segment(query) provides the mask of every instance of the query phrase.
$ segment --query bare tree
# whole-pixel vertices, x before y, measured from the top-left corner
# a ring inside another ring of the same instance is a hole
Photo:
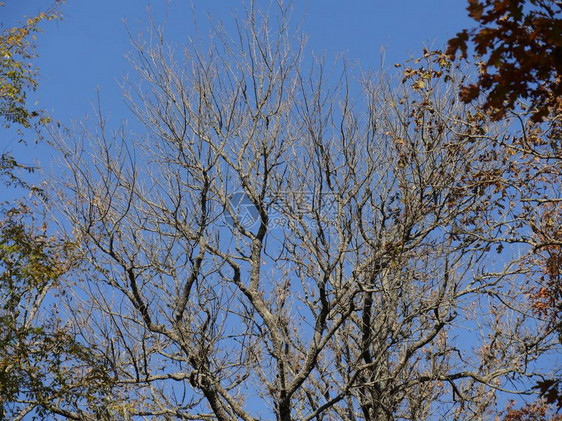
[[[66,308],[80,339],[110,364],[115,397],[106,407],[112,419],[260,420],[316,420],[483,419],[493,410],[498,394],[518,390],[518,383],[537,373],[536,358],[554,346],[551,332],[534,316],[520,290],[521,268],[490,251],[491,244],[502,240],[497,217],[493,177],[502,158],[492,145],[506,130],[459,101],[455,82],[460,69],[434,70],[429,58],[419,78],[400,81],[371,75],[355,79],[341,61],[330,72],[324,62],[308,56],[303,38],[290,32],[289,7],[273,2],[265,14],[251,4],[234,37],[217,29],[209,48],[188,44],[183,55],[167,45],[159,31],[148,43],[137,42],[132,64],[142,80],[126,84],[127,101],[143,130],[109,130],[100,111],[97,127],[55,139],[69,171],[62,178],[60,203],[85,264]]]

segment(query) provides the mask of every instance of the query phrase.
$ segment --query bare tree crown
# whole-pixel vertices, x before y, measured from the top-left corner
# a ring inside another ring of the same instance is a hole
[[[61,205],[85,263],[68,310],[79,337],[108,362],[113,383],[105,414],[109,419],[262,420],[305,420],[484,419],[494,407],[498,393],[516,388],[513,383],[533,374],[535,358],[554,344],[522,301],[515,264],[503,265],[490,252],[490,245],[502,234],[493,223],[494,184],[480,180],[493,174],[500,156],[488,153],[505,128],[491,123],[459,100],[454,81],[463,76],[457,67],[438,74],[432,57],[423,58],[424,77],[413,83],[380,76],[356,78],[342,61],[336,78],[322,60],[312,59],[300,34],[291,31],[290,7],[273,1],[265,12],[252,2],[235,35],[216,30],[208,50],[190,43],[181,54],[168,46],[159,32],[147,43],[136,42],[131,62],[140,79],[125,85],[126,99],[143,131],[110,130],[100,114],[98,128],[55,140],[68,168],[61,182]]]

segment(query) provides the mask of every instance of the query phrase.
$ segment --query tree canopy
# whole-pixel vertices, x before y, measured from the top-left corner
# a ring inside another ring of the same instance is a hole
[[[562,93],[562,4],[557,0],[469,0],[468,15],[477,22],[478,26],[472,29],[464,29],[448,42],[447,53],[453,57],[460,50],[462,57],[466,58],[471,45],[481,60],[477,82],[464,87],[460,96],[466,101],[472,101],[482,94],[485,98],[484,109],[489,110],[494,118],[499,119],[503,118],[509,110],[514,108],[518,99],[527,101],[532,112],[534,121],[540,121],[551,112],[560,113]]]
[[[27,101],[28,92],[37,88],[36,74],[37,70],[33,62],[35,55],[35,46],[36,34],[41,32],[40,24],[44,21],[54,20],[60,18],[59,9],[61,1],[57,0],[49,9],[34,16],[28,17],[22,25],[11,28],[2,28],[0,35],[0,117],[6,125],[16,124],[27,128],[32,126],[40,115],[39,110],[31,110]],[[0,3],[0,8],[5,6]]]

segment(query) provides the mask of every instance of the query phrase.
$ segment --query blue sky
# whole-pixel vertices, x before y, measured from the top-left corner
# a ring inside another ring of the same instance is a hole
[[[134,35],[146,28],[148,21],[147,7],[161,24],[167,14],[168,41],[182,43],[189,36],[196,35],[190,0],[151,1],[141,0],[68,0],[62,9],[64,20],[46,23],[38,41],[39,90],[32,97],[56,119],[67,125],[92,113],[92,102],[100,89],[104,111],[114,122],[126,117],[126,110],[122,103],[118,81],[131,72],[124,55],[132,49],[128,30]],[[364,71],[380,69],[381,47],[385,50],[387,66],[421,54],[424,45],[441,47],[458,31],[471,25],[466,10],[466,0],[347,0],[295,0],[296,18],[303,17],[303,31],[309,35],[309,51],[331,57],[343,52],[351,62],[358,62]],[[232,25],[232,13],[241,8],[241,0],[191,0],[198,16],[198,21],[205,25],[208,15],[213,22],[223,21],[227,29]],[[16,25],[23,15],[32,15],[45,8],[52,2],[48,0],[6,0],[6,7],[0,9],[0,20],[5,26]],[[1,142],[2,150],[19,149],[14,143],[18,136],[5,133]],[[40,146],[34,155],[45,155]]]

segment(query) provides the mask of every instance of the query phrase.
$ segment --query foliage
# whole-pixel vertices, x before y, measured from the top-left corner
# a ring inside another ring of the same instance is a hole
[[[505,184],[514,202],[519,204],[517,211],[508,216],[505,211],[500,214],[513,218],[511,241],[530,244],[532,248],[522,263],[526,269],[529,295],[536,315],[549,320],[548,329],[556,330],[562,339],[562,285],[560,275],[562,268],[561,244],[562,202],[559,196],[562,148],[562,77],[562,2],[549,0],[482,1],[469,0],[468,13],[479,24],[478,28],[462,31],[449,41],[447,53],[452,57],[460,50],[462,57],[466,58],[470,42],[481,59],[477,83],[462,88],[461,97],[468,102],[484,96],[482,108],[497,120],[502,119],[518,122],[521,126],[514,134],[503,139],[500,146],[507,149],[512,157],[505,165]],[[562,402],[562,396],[558,387],[559,380],[545,380],[536,387],[549,403]],[[518,99],[521,107],[517,110]]]
[[[533,120],[538,122],[554,110],[561,110],[562,86],[562,3],[553,0],[469,0],[468,15],[478,23],[478,28],[462,31],[449,41],[447,53],[453,57],[460,50],[462,57],[466,58],[470,41],[474,46],[474,50],[482,59],[478,81],[463,88],[460,96],[466,101],[472,101],[482,94],[486,98],[483,107],[497,119],[503,118],[507,111],[514,108],[518,99],[528,100],[533,114]]]
[[[40,23],[44,21],[54,20],[60,17],[59,10],[62,0],[56,0],[54,4],[46,11],[27,19],[23,25],[11,28],[2,28],[0,35],[0,117],[6,126],[14,124],[27,128],[46,122],[46,117],[42,117],[39,110],[30,110],[27,101],[27,93],[36,89],[37,85],[36,79],[37,71],[32,61],[36,57],[35,48],[36,34],[41,32]],[[34,121],[41,116],[38,122]],[[0,3],[0,7],[5,6]]]
[[[556,405],[559,412],[562,408],[562,380],[559,379],[555,380],[546,379],[538,382],[537,386],[535,388],[539,389],[541,396],[543,396],[546,403]],[[562,419],[562,415],[560,418]]]
[[[45,192],[27,181],[26,174],[33,173],[36,168],[19,163],[10,152],[4,152],[0,158],[0,181],[6,191],[10,188],[29,195],[30,199],[21,198],[0,204],[0,419],[22,419],[27,416],[46,418],[56,414],[68,419],[110,419],[107,398],[111,385],[111,376],[102,356],[79,341],[79,332],[70,330],[60,319],[57,307],[63,298],[65,285],[61,280],[75,264],[71,243],[49,235],[45,219],[40,223],[42,212],[38,200],[47,201]],[[3,30],[0,36],[0,117],[6,127],[38,128],[49,120],[37,110],[30,110],[26,101],[28,92],[37,88],[36,70],[31,61],[35,56],[34,45],[41,21],[57,19],[61,2],[57,1],[49,10],[27,19],[23,26]]]
[[[502,420],[505,421],[562,421],[562,415],[558,415],[552,414],[548,405],[543,401],[540,400],[526,405],[519,409],[513,409],[514,401],[511,401],[506,412],[507,412]]]
[[[11,419],[30,411],[43,416],[58,402],[57,411],[71,416],[70,407],[82,411],[85,403],[100,406],[99,395],[111,382],[106,370],[94,354],[78,342],[76,337],[62,325],[54,306],[45,304],[50,300],[49,293],[58,287],[61,276],[69,270],[71,263],[67,244],[47,235],[44,226],[36,226],[33,220],[37,212],[22,204],[3,210],[0,224],[0,321],[0,419]],[[53,313],[46,319],[48,310]]]

